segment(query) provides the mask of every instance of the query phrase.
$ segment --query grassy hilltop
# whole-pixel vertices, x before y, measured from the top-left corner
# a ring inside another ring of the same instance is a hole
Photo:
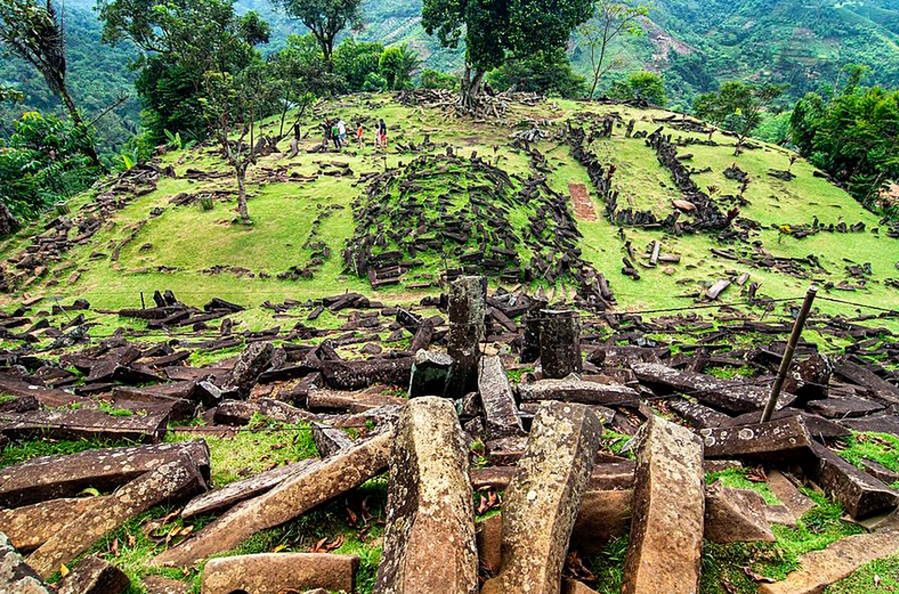
[[[149,306],[153,290],[171,289],[182,302],[199,307],[217,297],[248,307],[231,317],[239,332],[307,322],[306,313],[278,313],[265,302],[304,301],[353,290],[387,303],[410,303],[441,292],[441,274],[482,255],[500,268],[491,277],[492,287],[528,284],[556,300],[572,300],[580,286],[571,271],[590,266],[607,278],[619,312],[696,305],[714,281],[733,279],[718,301],[745,302],[750,285],[758,283],[756,298],[800,297],[812,281],[822,286],[821,295],[899,309],[899,243],[893,230],[843,192],[780,148],[755,143],[734,157],[734,139],[718,131],[697,131],[705,125],[661,110],[561,101],[513,104],[499,120],[457,119],[436,108],[403,105],[387,95],[359,95],[319,103],[303,120],[304,138],[295,157],[289,157],[289,137],[249,171],[251,227],[234,224],[235,181],[213,147],[167,151],[155,165],[175,170],[152,187],[128,177],[105,180],[68,203],[69,241],[80,237],[92,216],[100,229],[60,254],[23,266],[22,253],[48,235],[56,213],[0,244],[5,262],[2,278],[10,290],[0,298],[4,310],[24,309],[60,328],[82,313],[95,339],[126,326],[142,341],[181,339],[180,346],[194,348],[189,363],[199,365],[235,355],[236,348],[202,351],[203,329],[142,334],[144,322],[118,317],[116,309],[140,307],[142,291]],[[354,492],[280,527],[260,532],[241,546],[238,553],[323,550],[360,555],[360,592],[370,592],[379,557],[385,482],[376,478]],[[799,556],[863,529],[842,519],[843,508],[810,489],[804,489],[816,505],[792,528],[776,526],[777,543],[758,545],[705,545],[702,593],[755,592],[751,570],[778,580],[797,566]],[[568,124],[587,132],[582,148],[608,171],[613,164],[618,215],[628,209],[669,222],[683,193],[643,137],[662,127],[677,146],[677,154],[699,188],[709,196],[708,212],[740,211],[725,230],[704,229],[690,212],[679,213],[676,228],[642,228],[610,222],[601,192],[573,151]],[[311,456],[316,449],[305,429],[256,419],[250,426],[221,436],[192,425],[168,432],[167,441],[204,437],[211,448],[214,483],[219,486],[286,461]],[[209,517],[185,522],[160,507],[133,519],[92,549],[124,569],[134,581],[131,592],[144,592],[137,578],[155,573],[190,582],[198,593],[200,572],[150,569],[147,562],[171,540],[201,528]],[[347,265],[344,252],[358,253],[363,239],[376,257],[417,245],[415,255],[403,250],[401,260],[416,263],[397,284],[376,289]],[[317,122],[327,115],[366,123],[367,144],[337,152],[311,152],[321,141]],[[899,559],[892,557],[870,564],[827,591],[833,593],[868,594],[876,577],[886,592],[899,585]],[[841,454],[852,461],[865,457],[897,471],[896,437],[855,433]],[[600,592],[619,592],[626,540],[615,539],[596,557],[586,559]],[[70,452],[105,444],[34,439],[4,448],[0,467],[45,454]],[[706,481],[759,490],[770,504],[778,500],[747,467],[708,474]],[[873,312],[820,299],[816,312],[853,318]],[[372,146],[372,123],[383,117],[390,127],[390,149],[382,154]],[[773,303],[769,312],[763,302],[739,307],[769,319],[790,317],[790,303]],[[836,351],[850,342],[812,330],[803,335]],[[345,320],[327,309],[314,325],[337,329]],[[603,442],[618,453],[629,437],[608,431]],[[87,298],[92,308],[77,312],[50,308]],[[532,271],[549,267],[565,271],[551,284]],[[606,116],[617,115],[610,138],[598,137]],[[587,191],[575,211],[569,204],[580,183]],[[660,242],[658,266],[648,267],[653,242]],[[512,136],[534,132],[530,151]],[[896,317],[869,322],[897,331]],[[450,224],[462,229],[456,238],[436,232]],[[625,257],[641,278],[623,274]],[[101,215],[92,214],[100,203],[117,205]],[[356,356],[358,345],[341,348],[341,355]],[[35,329],[43,346],[54,338]],[[274,119],[263,124],[265,132],[277,131]],[[566,253],[578,254],[576,263],[562,262]],[[742,174],[750,180],[741,195]]]
[[[411,300],[436,291],[440,273],[455,263],[437,250],[415,255],[423,264],[405,275],[401,284],[373,291],[367,279],[347,272],[342,255],[355,232],[353,206],[365,195],[367,183],[361,176],[408,165],[422,155],[443,155],[449,145],[463,160],[475,153],[510,176],[508,193],[514,194],[533,172],[526,152],[511,145],[510,135],[539,122],[544,137],[533,144],[547,159],[547,187],[567,198],[570,184],[585,184],[596,213],[596,221],[576,217],[582,258],[607,277],[620,310],[689,306],[714,281],[747,273],[760,287],[757,294],[774,298],[797,297],[813,281],[826,286],[852,285],[854,292],[828,288],[824,294],[887,307],[899,304],[899,290],[886,282],[899,276],[896,266],[899,245],[874,214],[864,210],[845,192],[817,176],[810,165],[800,160],[790,167],[790,154],[777,147],[757,144],[734,157],[734,139],[725,135],[688,132],[654,121],[672,115],[665,111],[561,101],[512,106],[502,121],[476,122],[447,117],[440,109],[402,106],[385,95],[347,97],[317,105],[303,123],[308,134],[295,158],[288,158],[289,138],[281,142],[281,151],[262,158],[249,174],[251,228],[232,224],[235,184],[223,160],[209,147],[167,152],[159,160],[160,167],[173,166],[176,177],[162,177],[154,191],[137,197],[124,194],[127,205],[102,222],[102,227],[89,241],[75,246],[58,261],[48,261],[43,277],[21,281],[3,301],[12,305],[23,295],[88,299],[96,309],[140,306],[140,292],[169,288],[184,302],[199,306],[215,296],[249,306],[291,298],[303,300],[351,290],[377,295],[386,301]],[[663,126],[674,138],[713,140],[718,146],[695,144],[678,147],[678,155],[693,154],[685,166],[703,171],[692,178],[724,213],[734,206],[741,182],[725,177],[724,171],[734,164],[749,177],[738,219],[748,230],[747,241],[727,241],[708,231],[677,235],[661,230],[612,225],[604,214],[604,205],[583,166],[573,157],[570,145],[556,135],[568,122],[588,128],[607,114],[621,115],[610,138],[597,138],[585,145],[603,163],[617,166],[612,185],[619,190],[618,207],[652,212],[661,220],[673,212],[672,200],[681,198],[669,171],[661,166],[644,138],[625,138],[626,122],[635,119],[635,135]],[[367,144],[340,152],[306,153],[320,142],[318,116],[341,116],[351,124],[361,118],[367,125]],[[646,268],[639,264],[654,240],[661,242],[661,253],[679,255],[680,263]],[[371,124],[382,116],[391,128],[389,151],[379,154],[371,144]],[[748,259],[754,243],[774,257],[798,259],[784,265],[789,274]],[[7,260],[26,246],[39,224],[0,245]],[[311,278],[279,279],[278,274],[307,267],[317,250],[324,255]],[[534,208],[518,203],[508,212],[518,235]],[[72,214],[108,188],[99,187],[70,201]],[[573,294],[574,282],[562,279],[546,290],[559,298]],[[534,244],[521,241],[514,247],[525,270],[533,254]],[[482,183],[472,170],[444,173],[464,185]],[[852,307],[819,301],[823,313],[853,315]],[[630,256],[641,277],[638,281],[622,274],[622,257]],[[816,219],[824,230],[799,240],[796,232]],[[720,296],[720,301],[741,301],[740,286],[734,284]],[[790,170],[796,175],[790,182],[769,176],[769,170]],[[246,319],[251,326],[269,322],[258,309]],[[864,229],[842,233],[825,228],[842,223]],[[469,200],[460,186],[449,190],[451,200]],[[198,195],[212,195],[212,209],[202,209]],[[188,171],[223,175],[193,180]],[[853,278],[846,269],[860,266],[864,278]],[[478,247],[450,245],[449,253]],[[171,204],[178,195],[187,195],[182,206]],[[375,200],[398,200],[396,191]],[[273,131],[278,122],[267,122],[264,128]],[[431,282],[432,288],[409,289]]]

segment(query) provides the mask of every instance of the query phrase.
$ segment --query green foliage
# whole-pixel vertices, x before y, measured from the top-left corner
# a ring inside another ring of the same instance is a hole
[[[51,115],[45,116],[37,112],[25,113],[15,125],[15,131],[5,144],[0,141],[0,203],[5,204],[18,219],[30,219],[55,203],[79,192],[90,186],[101,172],[86,155],[86,148],[93,145],[92,136],[82,128]]]
[[[857,467],[862,468],[862,461],[867,460],[875,462],[895,472],[899,472],[899,437],[889,434],[866,432],[855,432],[844,440],[845,447],[838,452],[840,456]]]
[[[135,85],[145,108],[141,121],[150,134],[147,141],[159,144],[165,141],[164,131],[183,132],[189,138],[203,138],[205,133],[202,104],[205,72],[237,72],[257,58],[253,45],[268,42],[269,26],[252,11],[239,17],[235,14],[231,0],[180,0],[159,4],[154,0],[99,0],[98,5],[99,15],[104,24],[103,40],[111,44],[127,38],[144,52],[135,64],[141,70]]]
[[[613,83],[608,95],[613,98],[632,101],[643,101],[651,105],[663,106],[668,103],[662,76],[653,72],[641,71],[631,73],[626,80]]]
[[[564,49],[558,48],[551,50],[538,52],[526,58],[510,60],[487,75],[486,80],[494,89],[501,91],[512,89],[519,91],[540,93],[571,98],[583,97],[587,92],[584,78],[574,73]]]
[[[429,68],[427,68],[422,71],[420,78],[420,87],[428,89],[438,89],[455,90],[458,86],[458,77]]]
[[[378,66],[379,73],[387,83],[387,88],[391,90],[400,90],[410,88],[412,84],[412,76],[421,61],[417,53],[407,44],[389,47],[384,50],[379,57]]]
[[[815,93],[808,94],[796,104],[791,121],[792,139],[801,153],[815,165],[847,184],[850,192],[868,208],[878,208],[879,189],[889,181],[899,179],[899,152],[895,149],[899,141],[899,90],[886,90],[879,87],[863,87],[858,85],[863,71],[853,69],[842,92],[827,100]]]
[[[788,143],[790,139],[792,112],[788,110],[776,114],[764,113],[759,124],[752,133],[753,137],[773,144],[782,145]]]
[[[739,139],[735,152],[739,153],[741,142],[761,123],[763,114],[775,99],[784,92],[785,87],[771,84],[755,85],[739,81],[731,81],[722,84],[718,91],[700,94],[694,101],[694,110],[697,115],[736,133]]]
[[[384,46],[377,42],[361,42],[352,37],[347,37],[338,45],[333,54],[333,61],[334,85],[336,89],[352,92],[366,89],[366,82],[370,75],[379,72],[379,65],[381,56],[384,51]]]
[[[361,0],[276,0],[277,4],[290,16],[298,20],[310,30],[312,34],[319,43],[326,62],[330,66],[336,38],[341,31],[349,27],[357,28],[361,27],[361,14],[360,10]]]
[[[424,0],[422,8],[422,24],[427,34],[436,34],[443,47],[456,47],[464,34],[466,51],[466,69],[463,86],[463,98],[470,102],[479,94],[482,74],[504,65],[509,58],[523,58],[546,52],[553,52],[565,47],[573,29],[588,19],[592,15],[593,0],[472,0],[465,2],[454,0]]]
[[[24,100],[24,94],[20,91],[9,86],[0,84],[0,102],[8,101],[11,102],[20,102]]]

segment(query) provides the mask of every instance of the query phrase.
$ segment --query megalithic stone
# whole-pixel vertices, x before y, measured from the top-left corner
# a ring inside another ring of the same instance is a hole
[[[540,360],[544,378],[563,378],[572,373],[579,373],[582,369],[582,358],[580,344],[580,321],[577,312],[569,310],[543,310],[540,337]]]
[[[237,592],[247,592],[251,594],[278,594],[284,592],[298,592],[319,588],[329,591],[354,592],[355,576],[359,561],[357,556],[316,553],[263,553],[219,558],[210,560],[204,567],[202,590],[204,594],[231,594]]]
[[[449,327],[447,341],[447,353],[455,360],[447,382],[446,395],[450,397],[458,397],[475,390],[477,375],[477,368],[480,355],[480,343],[485,335],[486,295],[486,277],[462,276],[451,284],[448,299],[448,311]]]
[[[343,450],[328,458],[316,461],[298,474],[293,475],[273,489],[239,504],[202,529],[193,537],[163,552],[151,561],[151,565],[186,567],[203,558],[232,549],[257,532],[283,524],[320,504],[356,487],[377,474],[387,465],[393,434],[392,430],[377,435],[347,450]]]
[[[475,594],[477,590],[478,559],[476,549],[472,491],[468,476],[468,452],[452,401],[437,397],[421,397],[411,401],[400,417],[390,460],[386,527],[383,550],[374,591],[378,594]]]
[[[6,535],[0,532],[0,592],[7,592],[19,594],[49,594],[49,590],[37,574],[25,562],[21,556],[11,545],[8,541]]]
[[[542,320],[542,311],[548,303],[544,300],[533,298],[525,315],[524,326],[520,356],[520,363],[533,363],[540,357],[540,331]]]
[[[559,594],[562,569],[572,530],[593,465],[601,434],[601,422],[589,406],[550,401],[539,409],[533,421],[525,454],[518,463],[519,470],[505,494],[503,505],[502,562],[499,574],[485,583],[481,594],[497,594],[511,592],[528,592],[532,594]]]
[[[638,447],[630,540],[624,568],[623,594],[639,594],[651,592],[664,592],[668,594],[695,594],[699,590],[700,560],[704,521],[703,460],[703,442],[690,430],[652,415],[636,436]]]
[[[90,510],[60,530],[28,557],[27,561],[38,574],[46,578],[59,570],[60,565],[68,563],[86,550],[95,542],[133,517],[156,505],[182,497],[188,497],[207,487],[195,464],[186,457],[163,465],[131,481],[110,495],[105,506],[97,510]]]
[[[499,356],[485,356],[480,360],[478,380],[478,389],[482,405],[484,411],[486,436],[488,440],[523,434],[523,430],[509,380]]]
[[[899,494],[881,481],[858,469],[824,446],[816,443],[810,447],[817,460],[812,469],[812,476],[822,488],[842,505],[853,519],[859,520],[894,509],[899,501]]]
[[[121,570],[98,556],[94,555],[85,558],[76,565],[74,569],[61,580],[58,586],[58,594],[121,594],[127,590],[130,585],[130,578]]]
[[[93,497],[69,498],[55,499],[12,509],[0,509],[0,531],[6,534],[10,542],[21,552],[27,552],[36,549],[63,527],[87,511],[97,509],[105,504],[107,496],[97,496]]]

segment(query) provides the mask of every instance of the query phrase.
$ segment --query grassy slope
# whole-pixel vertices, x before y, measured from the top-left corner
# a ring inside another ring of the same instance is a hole
[[[141,293],[169,287],[186,302],[200,305],[214,295],[252,306],[268,299],[309,298],[350,290],[367,290],[362,280],[342,274],[341,250],[353,230],[351,204],[362,189],[353,178],[324,176],[313,182],[251,183],[250,211],[257,224],[250,228],[231,225],[233,203],[217,202],[212,210],[204,213],[196,206],[174,207],[167,200],[177,193],[214,189],[234,190],[231,178],[197,182],[184,179],[164,179],[154,193],[138,198],[112,218],[89,244],[70,251],[67,262],[55,266],[49,281],[28,288],[28,293],[66,298],[86,296],[97,307],[109,308],[139,305]],[[793,168],[798,177],[790,183],[767,177],[767,168],[786,169],[789,157],[781,149],[768,146],[733,157],[728,147],[691,146],[680,151],[694,153],[694,167],[710,166],[714,172],[696,177],[701,186],[717,185],[723,194],[735,191],[735,184],[720,173],[734,161],[753,178],[746,195],[751,204],[741,213],[764,226],[758,237],[774,255],[798,257],[817,254],[828,271],[813,280],[838,282],[845,279],[846,258],[857,263],[870,262],[875,275],[864,292],[832,294],[887,307],[899,303],[898,293],[881,282],[896,274],[895,264],[898,242],[869,232],[878,225],[877,217],[859,207],[846,193],[813,176],[811,166],[799,161]],[[664,267],[641,271],[643,279],[636,282],[620,274],[623,243],[612,225],[601,217],[597,222],[580,222],[585,257],[608,277],[621,307],[628,308],[683,306],[693,301],[679,296],[704,280],[715,280],[727,270],[747,271],[762,284],[761,292],[774,298],[800,296],[810,281],[715,258],[709,251],[712,247],[727,248],[709,235],[675,237],[656,231],[625,229],[637,252],[658,238],[666,252],[680,253],[683,262],[667,275]],[[527,157],[507,146],[509,127],[448,120],[438,111],[406,108],[376,97],[374,109],[358,97],[322,109],[352,122],[358,117],[384,117],[392,127],[391,142],[420,142],[427,132],[435,143],[446,142],[492,159],[497,145],[499,166],[515,174],[527,172]],[[596,141],[592,148],[603,158],[620,166],[616,179],[624,202],[665,213],[676,196],[669,177],[640,139],[625,139],[618,128],[614,139]],[[259,179],[262,168],[282,166],[305,175],[314,174],[320,162],[348,162],[357,174],[409,161],[414,155],[391,151],[384,158],[368,146],[339,154],[301,154],[290,163],[282,153],[263,158],[251,175]],[[303,246],[319,208],[333,204],[343,207],[326,218],[319,232],[332,254],[314,280],[282,282],[273,277],[293,265],[304,265],[310,254]],[[603,112],[615,110],[638,120],[637,129],[653,130],[655,112],[561,102],[561,109],[517,107],[512,123],[523,117],[547,117],[561,121],[582,111]],[[567,194],[568,181],[581,181],[591,188],[585,170],[571,158],[568,147],[550,139],[539,144],[555,170],[548,181],[557,191]],[[864,221],[869,231],[850,234],[823,233],[801,240],[781,235],[770,225],[810,223],[814,214],[824,223]],[[208,149],[165,155],[163,163],[173,163],[180,175],[188,168],[215,170],[224,167]],[[108,258],[113,246],[155,207],[164,207],[163,215],[150,219],[114,263]],[[246,268],[256,277],[200,273],[215,265]],[[388,300],[409,298],[406,290],[391,288],[381,292]],[[7,255],[25,244],[21,236],[0,247]],[[820,312],[848,313],[845,307],[819,302]],[[74,269],[82,272],[76,284],[65,282]],[[739,297],[733,287],[721,299],[733,300]],[[317,132],[313,132],[305,146],[313,146]],[[715,134],[716,141],[730,143],[726,137]],[[159,265],[176,270],[157,272]]]
[[[417,299],[423,292],[395,288],[375,293],[360,279],[343,275],[340,252],[353,231],[351,204],[362,188],[351,178],[323,176],[314,182],[259,184],[261,169],[281,165],[306,176],[317,172],[319,162],[347,161],[356,173],[384,169],[385,158],[367,147],[340,154],[312,155],[304,153],[290,163],[283,154],[267,157],[254,169],[250,210],[257,223],[249,229],[231,225],[233,201],[217,202],[211,211],[202,212],[197,206],[173,207],[167,201],[180,192],[234,188],[231,179],[194,182],[183,179],[164,179],[154,193],[139,198],[109,220],[89,244],[76,249],[27,292],[65,300],[85,296],[95,308],[138,307],[141,293],[169,287],[184,301],[200,306],[216,295],[251,307],[239,316],[245,328],[257,329],[285,323],[258,306],[265,300],[308,299],[352,289],[389,301]],[[666,252],[680,253],[683,260],[670,276],[660,269],[642,270],[643,279],[636,282],[619,274],[624,247],[615,227],[601,217],[597,222],[580,222],[584,255],[609,277],[621,308],[688,306],[693,300],[676,296],[727,270],[745,270],[762,283],[762,292],[773,297],[800,295],[808,281],[716,259],[708,250],[723,246],[710,236],[671,237],[656,231],[625,230],[638,252],[655,238],[661,240]],[[800,162],[792,168],[799,177],[787,184],[765,176],[768,167],[786,168],[787,154],[771,146],[733,158],[729,147],[692,147],[695,167],[711,166],[714,173],[702,175],[699,182],[733,192],[733,185],[720,172],[734,161],[752,176],[745,215],[765,225],[809,222],[815,213],[823,223],[864,221],[871,229],[877,218],[861,209],[847,194],[812,176],[810,166]],[[346,119],[384,117],[392,127],[391,142],[419,142],[429,133],[433,142],[449,142],[466,155],[474,150],[513,173],[527,173],[527,156],[507,147],[508,126],[448,120],[437,111],[405,108],[378,97],[355,97],[322,106],[322,112],[340,114]],[[771,575],[782,575],[803,551],[821,547],[856,528],[839,521],[840,511],[826,500],[798,531],[778,531],[779,542],[772,547],[707,547],[703,593],[720,592],[724,578],[742,594],[753,590],[739,567],[750,564]],[[897,241],[866,233],[846,235],[824,233],[800,241],[765,229],[758,238],[776,255],[818,254],[831,272],[819,280],[842,280],[843,258],[871,262],[875,275],[867,290],[847,296],[868,303],[897,306],[899,296],[880,282],[894,273]],[[344,535],[338,551],[363,555],[363,585],[370,584],[378,557],[376,521],[361,531],[347,523],[343,500],[284,527],[260,534],[240,551],[309,550],[319,539]],[[616,178],[624,202],[663,212],[674,195],[669,177],[641,140],[624,140],[619,129],[614,139],[596,141],[591,149],[619,166]],[[243,433],[232,439],[210,439],[218,485],[292,457],[310,455],[303,430],[287,432]],[[162,547],[145,533],[149,522],[167,514],[162,508],[134,521],[96,547],[136,576],[145,573],[145,560]],[[302,247],[321,206],[342,205],[321,223],[320,235],[333,253],[312,281],[277,281],[273,276],[293,265],[303,265],[310,254]],[[529,116],[563,121],[578,112],[620,111],[625,119],[638,118],[638,129],[652,130],[654,112],[562,102],[558,107],[516,108],[510,122]],[[557,191],[567,193],[568,181],[590,182],[584,169],[571,158],[568,147],[550,139],[539,143],[554,170],[548,181]],[[844,593],[869,592],[873,572],[890,584],[899,579],[899,560],[889,560],[868,567],[833,591]],[[181,175],[188,167],[214,171],[224,166],[213,154],[202,149],[167,154],[162,161],[174,164]],[[865,455],[896,466],[895,447],[872,452],[879,441],[867,438],[850,443],[844,455],[853,462]],[[595,562],[602,591],[615,591],[621,541]],[[118,262],[110,261],[111,248],[155,207],[165,208],[162,215],[151,219],[122,250]],[[31,444],[4,452],[2,465],[55,450],[57,444]],[[96,335],[104,335],[124,322],[116,317],[89,311]],[[247,268],[256,278],[199,272],[216,264]],[[0,246],[5,254],[13,253],[27,243],[26,232]],[[370,486],[376,518],[383,501],[383,484]],[[414,155],[392,152],[386,155],[386,167],[411,160]],[[732,485],[759,488],[744,476],[717,477]],[[183,528],[177,520],[155,527],[152,535]],[[196,365],[234,353],[195,354]],[[822,302],[819,309],[831,314],[850,311]],[[340,320],[326,313],[319,323],[335,326]],[[11,309],[21,295],[4,296],[4,304]],[[59,444],[64,452],[95,445]],[[87,194],[72,201],[73,209],[91,199]],[[66,282],[75,270],[82,272],[77,282]],[[156,266],[174,267],[174,272],[156,272]],[[734,288],[723,299],[739,299]],[[117,537],[119,554],[111,550]],[[196,581],[196,572],[183,577]],[[36,307],[47,310],[47,300]],[[202,519],[189,524],[198,529]]]

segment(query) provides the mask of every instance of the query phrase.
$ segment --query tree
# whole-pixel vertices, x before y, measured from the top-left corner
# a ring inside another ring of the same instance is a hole
[[[246,189],[246,174],[249,166],[256,163],[258,156],[258,147],[255,136],[257,119],[265,115],[273,100],[270,82],[265,65],[257,62],[234,74],[228,72],[208,71],[204,76],[206,91],[201,101],[210,133],[218,143],[226,160],[234,171],[238,188],[238,216],[242,224],[253,224],[248,211]]]
[[[301,21],[311,32],[320,45],[326,64],[330,70],[333,64],[332,59],[337,34],[348,27],[357,28],[361,26],[360,0],[276,0],[288,15]]]
[[[815,165],[847,185],[849,192],[869,208],[875,208],[881,187],[889,181],[899,180],[899,114],[899,90],[885,90],[879,87],[862,87],[859,80],[857,84],[847,84],[840,93],[827,102],[819,94],[809,93],[795,105],[790,123],[793,141],[800,153]]]
[[[487,75],[486,79],[492,88],[501,91],[513,89],[521,91],[556,95],[567,98],[583,97],[586,90],[585,79],[574,72],[566,53],[562,48],[537,53],[524,59],[510,60]]]
[[[593,18],[579,28],[579,32],[584,40],[589,52],[589,58],[591,70],[591,85],[588,97],[593,98],[602,77],[620,64],[617,60],[609,59],[612,43],[622,35],[636,36],[642,34],[643,30],[640,26],[640,19],[649,14],[649,7],[642,4],[632,5],[606,0],[596,0]]]
[[[765,111],[777,97],[783,93],[785,86],[771,84],[753,85],[738,81],[732,81],[722,84],[717,92],[703,93],[694,99],[694,111],[699,116],[734,132],[737,136],[737,141],[734,155],[740,154],[744,141],[759,124]]]
[[[345,37],[333,52],[333,70],[334,86],[336,91],[354,92],[363,90],[366,85],[366,79],[373,73],[379,73],[379,62],[384,49],[383,43],[375,42],[361,42],[351,37]]]
[[[665,106],[667,102],[667,96],[665,90],[664,81],[661,75],[647,71],[637,71],[630,74],[626,80],[613,83],[608,95],[613,98],[628,101],[643,101],[651,105],[660,106]]]
[[[421,61],[417,53],[405,43],[401,45],[386,48],[379,57],[379,73],[386,80],[388,88],[392,90],[401,90],[411,87],[413,74],[418,67]]]
[[[67,68],[62,30],[57,18],[56,12],[50,0],[42,7],[37,0],[1,0],[0,5],[0,41],[16,55],[36,68],[41,74],[51,90],[63,103],[75,127],[87,128],[68,89],[66,80]],[[102,167],[94,146],[90,144],[81,147],[95,166]]]
[[[279,137],[283,138],[285,133],[285,124],[288,111],[292,108],[298,109],[292,129],[296,126],[315,97],[326,94],[334,87],[333,76],[326,71],[323,56],[317,43],[311,35],[289,35],[285,47],[269,57],[269,66],[272,78],[273,89],[281,103],[281,111],[279,131]]]
[[[473,109],[477,106],[482,90],[483,79],[487,71],[500,67],[508,58],[522,58],[536,53],[565,47],[573,29],[591,16],[593,0],[424,0],[422,8],[422,24],[427,34],[436,34],[443,47],[456,47],[464,35],[466,49],[460,101],[464,108]]]
[[[6,206],[17,219],[31,219],[55,203],[84,190],[91,185],[101,171],[87,156],[87,147],[93,146],[93,139],[84,126],[77,126],[70,120],[63,120],[51,115],[43,115],[37,112],[26,112],[15,124],[13,133],[5,144],[0,143],[0,204]]]
[[[184,132],[189,136],[201,137],[204,132],[200,102],[205,89],[204,74],[208,72],[236,72],[247,66],[256,56],[254,45],[268,41],[269,26],[252,11],[240,16],[235,14],[231,0],[172,0],[162,3],[157,0],[98,0],[99,15],[104,25],[103,40],[111,44],[127,38],[144,51],[135,65],[142,70],[135,85],[143,102],[150,111],[143,120],[157,142],[163,141],[165,131]]]
[[[432,69],[427,68],[422,71],[420,79],[420,87],[427,89],[438,89],[455,90],[458,86],[458,77]]]

